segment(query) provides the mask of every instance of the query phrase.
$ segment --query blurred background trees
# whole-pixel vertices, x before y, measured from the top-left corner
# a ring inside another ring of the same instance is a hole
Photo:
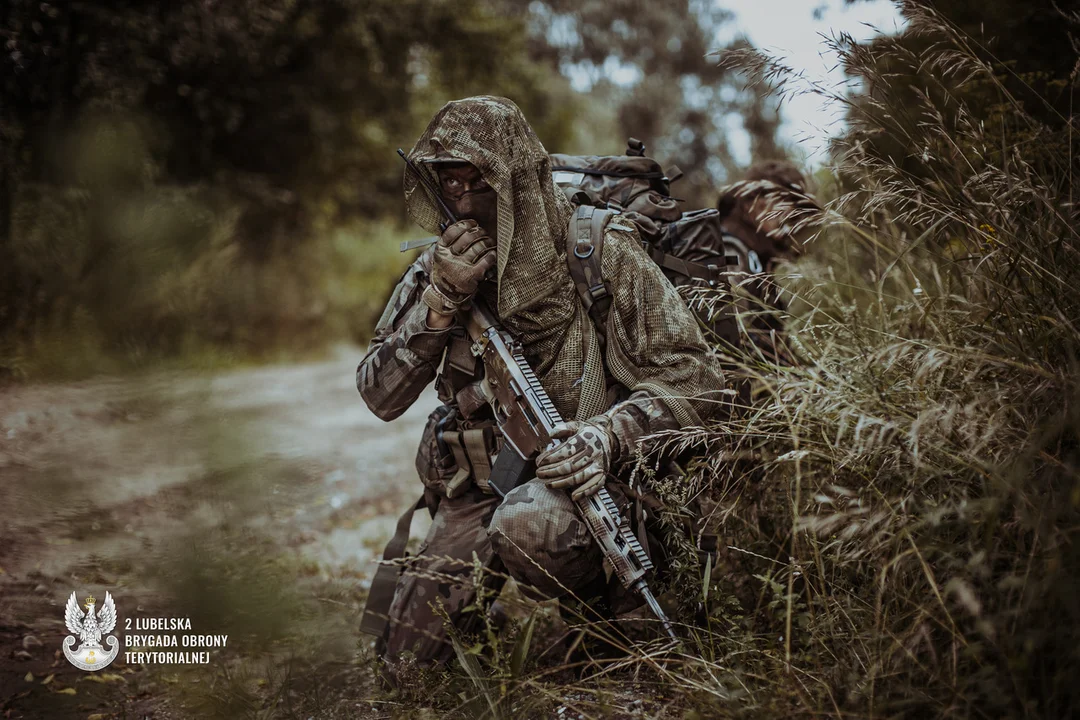
[[[696,207],[713,203],[716,186],[744,170],[732,154],[729,131],[732,126],[743,126],[750,134],[751,154],[756,161],[786,157],[775,136],[780,122],[776,101],[760,88],[747,88],[742,76],[716,63],[717,39],[734,17],[718,3],[693,0],[659,3],[642,0],[554,0],[530,3],[530,51],[590,94],[590,100],[612,115],[614,130],[592,154],[623,153],[625,137],[632,136],[644,141],[649,152],[666,164],[676,164],[685,174],[675,193]],[[736,40],[732,46],[746,45],[744,40]]]
[[[342,335],[362,341],[401,265],[392,235],[404,232],[397,146],[408,147],[436,109],[448,99],[481,93],[505,94],[518,102],[550,150],[618,154],[629,134],[645,139],[655,156],[688,172],[678,193],[696,202],[708,202],[712,187],[740,170],[727,145],[725,126],[744,118],[759,157],[778,156],[776,108],[706,56],[729,14],[705,2],[560,2],[376,0],[357,4],[342,0],[47,2],[11,0],[0,11],[0,367],[30,372],[41,355],[84,357],[55,369],[80,375],[107,358],[143,359],[213,348],[251,355],[285,345],[310,347]]]
[[[716,187],[745,170],[746,149],[732,150],[733,131],[746,132],[752,161],[783,157],[792,149],[779,139],[777,100],[710,56],[724,43],[742,46],[725,3],[694,0],[654,3],[643,0],[435,0],[340,0],[48,2],[9,0],[0,9],[0,372],[78,374],[194,354],[257,356],[283,348],[315,348],[339,337],[364,342],[389,287],[408,258],[395,252],[397,236],[416,233],[404,219],[395,146],[409,146],[435,110],[449,99],[480,93],[505,94],[519,103],[551,151],[604,154],[623,152],[626,136],[640,137],[665,168],[677,164],[686,174],[674,189],[690,208],[711,205]],[[1074,98],[1067,92],[1074,54],[1053,2],[942,0],[940,11],[978,41],[1008,87],[1047,128],[1061,130]],[[918,109],[920,95],[955,91],[964,80],[911,65],[912,52],[930,40],[908,34],[868,45],[883,69],[911,80],[885,88],[866,81],[855,105],[887,126],[883,93],[908,93],[888,107]],[[880,132],[873,137],[850,135],[918,173],[918,152]],[[995,152],[1019,142],[1039,142],[1049,163],[1068,157],[1059,145],[1019,128]],[[961,88],[992,113],[1002,99],[976,83]]]
[[[970,0],[920,0],[902,5],[902,12],[912,24],[905,34],[879,37],[859,50],[859,67],[847,69],[862,82],[861,92],[854,96],[849,118],[853,131],[840,138],[833,157],[860,143],[872,157],[895,163],[906,175],[930,180],[926,159],[948,155],[957,160],[952,177],[943,184],[960,195],[973,169],[958,161],[967,153],[989,163],[1002,164],[1004,154],[1021,152],[1026,161],[1066,182],[1080,170],[1080,161],[1070,152],[1069,123],[1079,102],[1076,38],[1080,28],[1080,15],[1066,13],[1056,0],[974,2]],[[964,62],[930,66],[920,60],[925,52],[941,41],[938,34],[924,31],[918,21],[924,8],[931,8],[961,36],[966,49],[991,72],[983,75],[964,72]],[[996,144],[976,149],[957,145],[966,134],[960,124],[971,121],[992,124],[1001,130]],[[979,111],[973,116],[961,117],[959,104],[945,101],[954,98]]]

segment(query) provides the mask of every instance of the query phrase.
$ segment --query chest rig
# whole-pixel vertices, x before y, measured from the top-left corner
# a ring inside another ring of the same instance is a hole
[[[479,383],[483,378],[483,366],[479,358],[473,354],[473,345],[462,327],[452,330],[435,385],[437,394],[441,402],[452,409],[436,426],[436,437],[441,453],[453,455],[457,469],[454,475],[446,484],[446,497],[454,497],[468,489],[470,477],[483,492],[490,493],[489,481],[492,465],[502,446],[501,434],[495,422],[493,413],[481,394]]]

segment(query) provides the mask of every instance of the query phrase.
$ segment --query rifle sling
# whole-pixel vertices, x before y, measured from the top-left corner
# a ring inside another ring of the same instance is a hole
[[[383,563],[379,565],[371,584],[360,625],[359,631],[379,637],[383,635],[388,623],[388,614],[399,578],[403,570],[402,564],[389,562],[403,558],[409,537],[411,524],[415,511],[426,506],[426,498],[422,495],[398,520],[394,535],[383,551]]]

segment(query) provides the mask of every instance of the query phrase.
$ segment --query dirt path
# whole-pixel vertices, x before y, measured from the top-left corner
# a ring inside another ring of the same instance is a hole
[[[423,423],[436,400],[426,395],[402,418],[387,425],[368,412],[353,385],[358,348],[342,348],[328,362],[212,374],[166,374],[132,380],[106,379],[76,384],[8,388],[0,398],[0,717],[279,717],[338,714],[346,704],[356,712],[371,713],[370,705],[358,701],[372,681],[355,623],[376,555],[391,532],[397,515],[420,492],[412,461]],[[126,620],[166,616],[189,619],[192,634],[229,634],[226,648],[211,651],[211,663],[193,666],[127,663],[122,655],[105,671],[89,674],[72,667],[60,653],[65,602],[73,590],[79,599],[113,593],[119,617],[116,633],[124,651]],[[413,533],[423,533],[423,519],[417,520]]]

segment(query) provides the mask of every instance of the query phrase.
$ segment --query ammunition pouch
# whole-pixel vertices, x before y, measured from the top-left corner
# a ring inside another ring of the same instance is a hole
[[[439,442],[439,435],[442,429],[456,420],[456,411],[448,405],[440,405],[429,415],[416,456],[415,464],[418,475],[426,488],[440,496],[447,496],[446,488],[455,475],[456,468],[453,456],[447,447]]]
[[[488,484],[493,460],[502,443],[493,422],[475,423],[462,419],[457,409],[446,405],[442,405],[430,414],[422,436],[416,459],[416,469],[421,480],[427,489],[441,496],[449,498],[458,497],[468,489],[473,480],[483,492],[492,492]]]

